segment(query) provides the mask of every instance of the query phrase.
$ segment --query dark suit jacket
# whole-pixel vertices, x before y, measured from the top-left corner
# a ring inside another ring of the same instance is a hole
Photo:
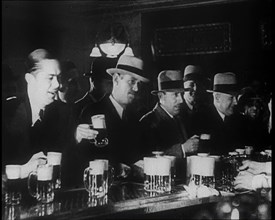
[[[138,126],[138,120],[134,114],[126,109],[127,119],[126,121],[121,120],[115,108],[109,98],[107,94],[102,100],[96,103],[88,105],[83,110],[81,114],[79,123],[91,124],[91,116],[98,114],[104,114],[105,116],[107,132],[109,143],[107,146],[100,148],[95,146],[87,140],[84,139],[78,144],[73,145],[68,153],[72,159],[66,166],[71,175],[65,181],[70,183],[71,185],[73,180],[75,185],[82,184],[83,174],[84,169],[88,166],[90,160],[97,159],[108,159],[110,164],[115,166],[119,163],[130,165],[138,160],[138,148],[137,141],[139,136],[137,128]]]
[[[144,155],[149,154],[153,151],[158,150],[163,151],[167,154],[176,156],[178,158],[183,158],[183,154],[181,146],[182,142],[183,143],[187,140],[187,136],[185,128],[181,121],[177,119],[177,122],[173,119],[163,110],[158,103],[153,110],[149,112],[140,119],[141,141],[142,141],[143,151]]]
[[[229,152],[229,151],[233,151],[237,148],[243,148],[243,127],[241,117],[237,114],[230,115],[224,122],[215,107],[211,105],[211,107],[205,109],[199,112],[196,116],[195,126],[196,128],[196,132],[198,135],[203,134],[210,134],[211,138],[208,145],[210,149],[200,149],[198,150],[204,152],[208,151],[212,154],[225,154]]]
[[[11,102],[6,102],[2,107],[2,165],[11,164],[23,164],[27,162],[33,154],[43,150],[45,154],[49,151],[62,151],[69,139],[70,133],[68,132],[70,120],[69,113],[69,109],[66,104],[56,101],[46,107],[43,120],[39,123],[36,123],[33,127],[31,126],[32,122],[31,109],[28,97]]]

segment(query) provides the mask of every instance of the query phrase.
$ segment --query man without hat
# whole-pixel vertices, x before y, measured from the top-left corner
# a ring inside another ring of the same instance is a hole
[[[129,172],[131,164],[137,160],[137,143],[138,133],[137,135],[138,118],[129,111],[129,106],[137,96],[140,83],[146,82],[150,81],[144,76],[143,65],[143,61],[137,57],[122,55],[119,59],[115,68],[110,68],[105,71],[112,76],[113,86],[112,93],[106,96],[100,101],[94,104],[89,105],[82,111],[80,124],[78,126],[76,130],[76,142],[78,143],[77,150],[74,155],[79,157],[78,161],[80,161],[80,173],[88,166],[88,162],[93,159],[103,158],[107,159],[115,166],[117,174],[122,177],[126,177]],[[88,141],[95,138],[98,132],[90,128],[91,120],[91,116],[98,114],[104,114],[106,122],[107,135],[109,142],[107,146],[100,148],[93,145]],[[82,175],[80,175],[78,180],[82,181]]]
[[[60,102],[55,100],[60,84],[59,85],[60,69],[59,62],[55,59],[44,49],[36,49],[29,54],[25,63],[26,65],[25,80],[26,92],[16,99],[13,99],[12,103],[7,102],[2,108],[3,111],[2,116],[2,174],[7,164],[21,164],[21,177],[27,185],[27,176],[32,170],[36,170],[38,164],[46,162],[46,154],[50,151],[56,151],[61,152],[68,143],[70,136],[70,119],[69,110]]]
[[[204,76],[200,67],[196,65],[189,65],[185,67],[183,80],[184,84],[184,93],[183,97],[184,99],[182,105],[181,103],[180,115],[187,132],[188,136],[189,137],[195,134],[194,121],[197,113],[207,105],[211,104],[209,97],[209,95],[206,91],[209,82],[208,81],[207,77]]]
[[[241,120],[238,114],[235,113],[235,108],[237,104],[237,99],[238,91],[236,75],[231,72],[227,72],[223,73],[217,73],[214,77],[214,81],[213,90],[206,90],[213,94],[213,105],[209,108],[205,108],[204,111],[195,119],[197,120],[195,124],[197,129],[198,134],[210,134],[210,144],[209,142],[210,149],[203,149],[201,150],[209,152],[212,154],[225,154],[243,145],[242,135]]]

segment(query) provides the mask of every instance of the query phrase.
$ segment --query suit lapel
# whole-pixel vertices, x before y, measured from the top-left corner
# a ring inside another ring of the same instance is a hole
[[[161,120],[162,120],[170,124],[172,128],[173,127],[176,127],[176,130],[179,130],[179,132],[181,135],[183,139],[183,140],[187,140],[188,138],[186,130],[184,126],[178,118],[176,118],[172,119],[162,108],[161,106],[160,108],[159,102],[155,107],[154,109],[161,118]]]

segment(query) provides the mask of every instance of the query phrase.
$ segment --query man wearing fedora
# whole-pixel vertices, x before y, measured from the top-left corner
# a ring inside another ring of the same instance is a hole
[[[207,77],[204,76],[200,67],[195,65],[187,65],[184,70],[184,75],[183,79],[184,83],[184,89],[185,91],[183,97],[184,99],[180,109],[180,115],[187,132],[188,136],[189,137],[195,134],[194,121],[195,116],[196,118],[196,113],[202,109],[207,105],[211,104],[208,93],[206,91],[209,83]]]
[[[183,79],[181,71],[177,70],[166,70],[159,73],[158,78],[158,89],[151,92],[153,95],[157,95],[159,100],[154,109],[146,114],[140,119],[140,123],[142,135],[142,140],[144,149],[143,153],[146,155],[151,153],[156,150],[162,151],[166,154],[170,154],[179,158],[184,158],[188,154],[196,152],[198,148],[198,136],[194,135],[189,140],[184,126],[179,118],[180,106],[183,102],[182,93],[184,92],[183,83]]]
[[[225,154],[243,145],[242,134],[241,119],[239,115],[235,112],[235,108],[237,104],[237,99],[238,91],[236,75],[230,72],[224,73],[217,73],[214,77],[214,81],[213,90],[208,90],[206,91],[212,93],[213,97],[213,105],[209,108],[205,108],[203,112],[196,118],[196,127],[198,134],[209,134],[211,145],[209,142],[210,149],[201,149],[202,151],[206,151],[212,154]]]
[[[119,59],[115,68],[110,68],[105,71],[112,76],[113,85],[112,92],[97,103],[88,105],[82,112],[80,118],[80,123],[77,128],[75,134],[77,145],[74,152],[74,157],[79,157],[78,161],[80,162],[80,172],[84,170],[87,166],[89,161],[93,159],[104,158],[109,160],[117,169],[117,173],[123,176],[123,172],[129,170],[131,164],[137,160],[138,152],[137,146],[138,140],[138,118],[128,108],[137,96],[139,89],[139,84],[150,81],[145,76],[143,69],[143,61],[137,57],[122,55]],[[104,147],[97,147],[89,142],[89,140],[94,139],[98,133],[98,132],[90,128],[91,120],[91,116],[98,114],[104,114],[105,118],[108,141],[108,145]],[[82,181],[82,172],[78,179]]]
[[[105,57],[97,57],[92,63],[90,72],[83,74],[84,77],[88,79],[89,85],[88,91],[84,94],[84,96],[75,102],[75,111],[77,116],[79,116],[84,107],[89,104],[98,102],[99,101],[107,94],[111,93],[112,89],[112,77],[108,74],[106,73],[106,69],[109,68],[115,67],[117,62],[117,59]]]

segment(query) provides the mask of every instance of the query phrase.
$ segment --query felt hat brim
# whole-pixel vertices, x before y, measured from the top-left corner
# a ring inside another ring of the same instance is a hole
[[[106,71],[109,75],[114,76],[112,75],[116,73],[123,74],[127,74],[132,76],[143,82],[149,82],[149,79],[146,78],[135,73],[125,70],[118,68],[109,68],[111,69],[107,69]]]
[[[151,91],[152,96],[153,95],[156,95],[161,92],[184,92],[184,88],[179,88],[177,89],[169,89],[159,90],[155,90]]]

